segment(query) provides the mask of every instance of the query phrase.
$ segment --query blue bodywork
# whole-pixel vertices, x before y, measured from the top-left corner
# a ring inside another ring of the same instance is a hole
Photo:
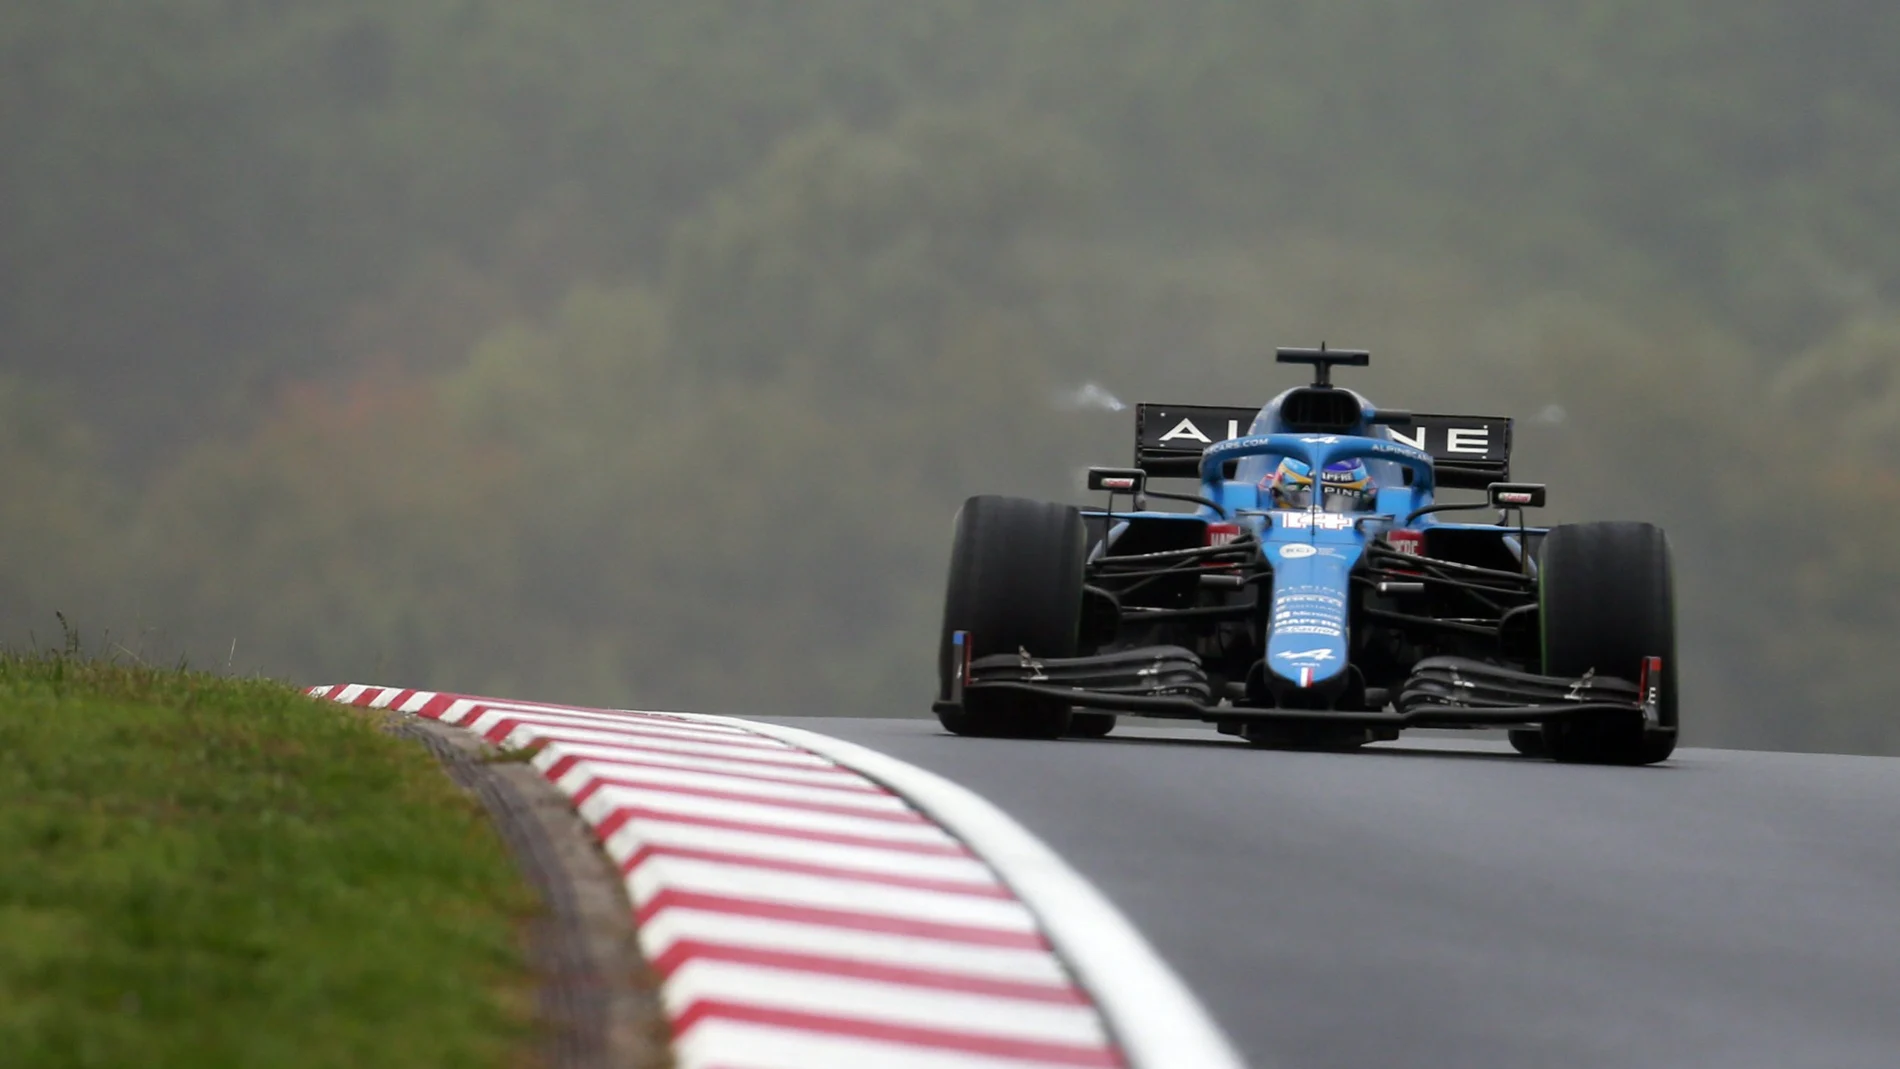
[[[1521,553],[1521,533],[1541,533],[1543,529],[1443,523],[1430,513],[1404,523],[1415,511],[1435,504],[1434,458],[1428,452],[1392,439],[1387,428],[1372,422],[1377,409],[1354,392],[1363,415],[1350,434],[1318,434],[1287,431],[1279,415],[1283,394],[1261,409],[1247,435],[1208,445],[1199,464],[1200,496],[1220,505],[1223,516],[1205,504],[1192,513],[1149,511],[1115,513],[1105,542],[1095,552],[1106,553],[1130,521],[1232,523],[1253,532],[1273,573],[1270,627],[1263,659],[1272,675],[1294,687],[1334,689],[1351,662],[1351,575],[1368,545],[1402,524],[1412,529],[1459,528],[1496,532],[1514,552]],[[1285,458],[1301,460],[1316,472],[1337,461],[1362,458],[1378,488],[1372,510],[1354,513],[1275,509],[1265,485]],[[1234,477],[1224,477],[1229,463],[1235,463]]]

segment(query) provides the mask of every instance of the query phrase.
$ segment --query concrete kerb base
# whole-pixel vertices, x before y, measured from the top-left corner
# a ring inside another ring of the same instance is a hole
[[[452,779],[480,800],[545,909],[530,926],[530,960],[541,981],[537,1013],[544,1033],[541,1045],[542,1064],[552,1069],[669,1069],[673,1065],[667,1021],[657,999],[657,984],[636,942],[632,911],[619,874],[569,800],[529,763],[491,760],[500,752],[468,732],[411,715],[391,713],[389,731],[422,742],[441,760]]]

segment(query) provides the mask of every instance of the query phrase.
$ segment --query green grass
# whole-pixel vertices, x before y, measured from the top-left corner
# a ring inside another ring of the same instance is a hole
[[[454,787],[423,746],[387,736],[369,716],[313,701],[278,683],[83,661],[72,655],[0,655],[0,1063],[15,1069],[106,1067],[518,1066],[530,1060],[533,980],[524,962],[522,929],[535,904],[478,806]]]

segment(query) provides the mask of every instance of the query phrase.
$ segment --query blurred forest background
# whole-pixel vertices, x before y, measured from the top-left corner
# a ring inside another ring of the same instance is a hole
[[[55,612],[139,655],[314,681],[360,680],[545,698],[732,712],[924,714],[951,512],[968,493],[998,491],[1079,500],[1079,468],[1128,456],[1133,420],[1076,395],[1089,382],[1127,401],[1255,402],[1296,381],[1269,358],[1276,343],[1370,347],[1376,363],[1350,382],[1387,405],[1520,416],[1519,476],[1553,484],[1553,519],[1642,518],[1668,525],[1677,551],[1692,742],[1900,754],[1888,664],[1900,637],[1900,62],[1900,6],[1875,0],[1459,0],[1435,4],[1309,0],[327,0],[65,0],[0,5],[0,633],[57,641]]]

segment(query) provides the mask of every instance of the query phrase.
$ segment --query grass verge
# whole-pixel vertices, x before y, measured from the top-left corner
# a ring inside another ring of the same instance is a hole
[[[534,982],[525,961],[522,927],[536,904],[477,804],[454,787],[424,748],[383,733],[369,716],[315,702],[279,683],[84,661],[73,655],[0,655],[0,1061],[11,1067],[414,1066],[519,1066],[530,1061]]]

